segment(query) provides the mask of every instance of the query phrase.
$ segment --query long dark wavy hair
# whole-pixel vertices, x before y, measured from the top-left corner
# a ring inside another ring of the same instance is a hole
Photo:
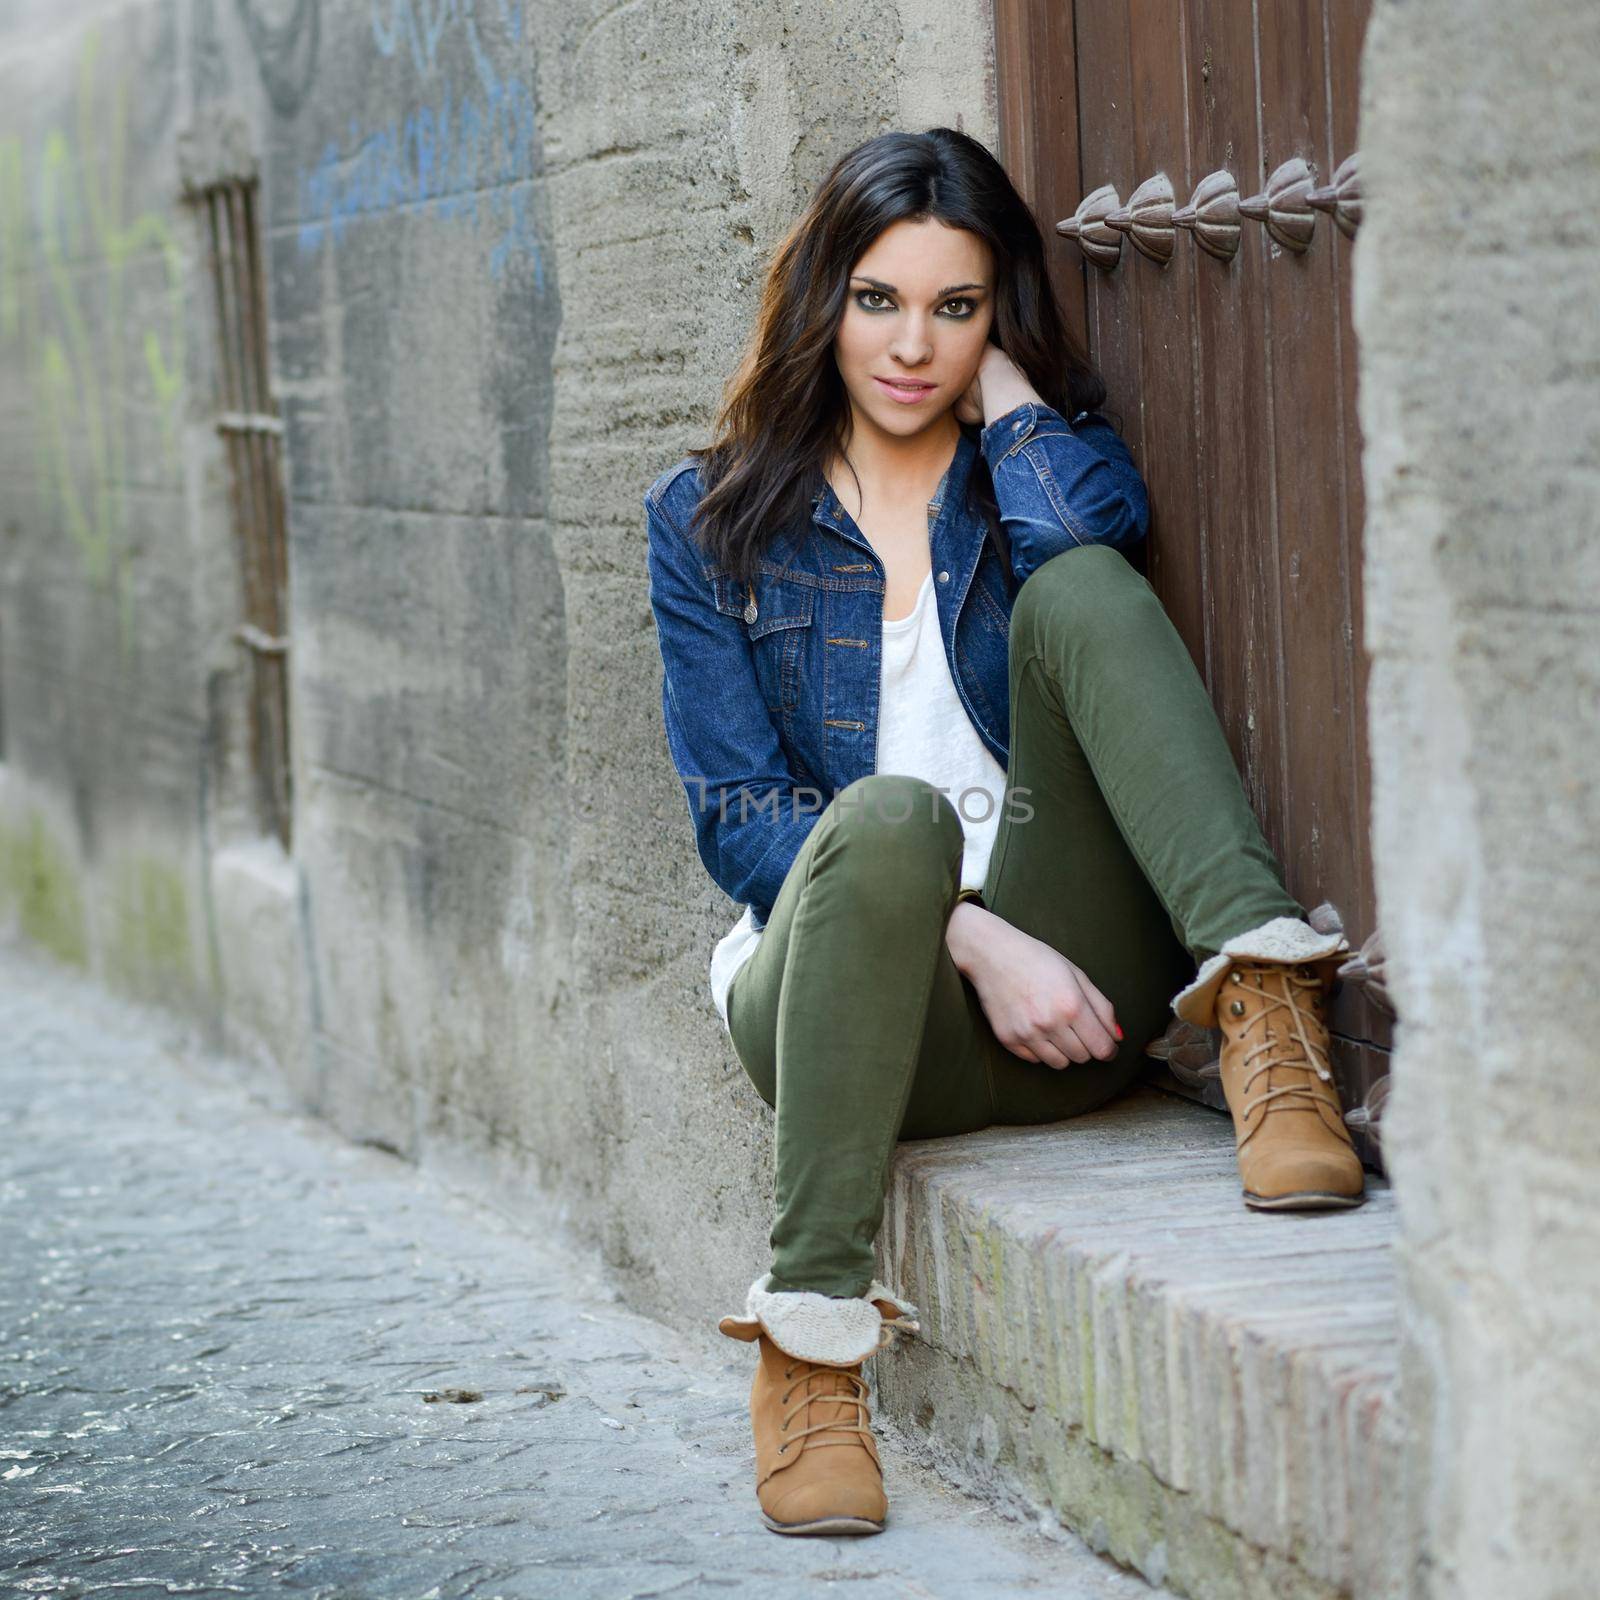
[[[850,420],[847,393],[833,357],[833,343],[846,306],[850,272],[881,232],[897,221],[934,219],[979,236],[991,249],[996,277],[991,339],[1007,352],[1046,402],[1067,417],[1105,405],[1106,385],[1064,323],[1047,271],[1041,229],[999,162],[982,144],[960,131],[937,126],[922,133],[891,132],[872,138],[840,157],[776,250],[765,278],[758,315],[745,354],[726,388],[709,446],[689,452],[699,460],[704,491],[696,515],[695,530],[704,553],[742,581],[753,579],[761,551],[797,517],[804,516],[829,458],[844,451]],[[981,457],[972,474],[971,494],[993,529],[997,527],[992,485]]]

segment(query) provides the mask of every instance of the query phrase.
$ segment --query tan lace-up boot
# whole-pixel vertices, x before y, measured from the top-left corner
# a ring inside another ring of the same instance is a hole
[[[1234,1123],[1239,1167],[1246,1204],[1257,1209],[1326,1209],[1356,1206],[1365,1198],[1363,1174],[1332,1078],[1327,1029],[1321,1018],[1329,976],[1313,966],[1244,961],[1233,966],[1219,1002],[1217,1021],[1226,1037],[1221,1059],[1221,1080]]]
[[[1185,1021],[1222,1029],[1221,1081],[1234,1124],[1238,1162],[1246,1205],[1263,1210],[1337,1209],[1357,1206],[1364,1200],[1364,1177],[1332,1078],[1329,1038],[1324,1016],[1327,994],[1347,947],[1340,935],[1319,935],[1307,925],[1285,917],[1232,940],[1204,966],[1197,981],[1175,999],[1174,1008]]]
[[[752,1384],[750,1405],[757,1460],[757,1495],[766,1527],[784,1534],[877,1533],[883,1529],[888,1508],[876,1443],[871,1431],[867,1384],[860,1363],[842,1368],[790,1358],[763,1333],[758,1339],[760,1357]]]
[[[813,1293],[767,1292],[762,1278],[751,1289],[747,1316],[722,1318],[718,1328],[730,1337],[757,1344],[759,1358],[751,1386],[750,1408],[755,1447],[757,1496],[765,1525],[775,1532],[794,1535],[872,1534],[883,1531],[888,1510],[863,1369],[865,1355],[891,1341],[898,1330],[917,1328],[906,1314],[913,1309],[875,1284],[862,1300],[835,1300]]]

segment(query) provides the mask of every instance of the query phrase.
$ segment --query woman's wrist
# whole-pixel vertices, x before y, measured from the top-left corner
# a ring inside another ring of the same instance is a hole
[[[962,900],[955,907],[947,923],[946,943],[958,971],[970,980],[981,960],[987,941],[986,921],[993,920],[994,914],[973,900]]]
[[[1025,403],[1044,403],[1043,399],[1011,358],[995,346],[993,354],[985,357],[980,377],[985,427]]]

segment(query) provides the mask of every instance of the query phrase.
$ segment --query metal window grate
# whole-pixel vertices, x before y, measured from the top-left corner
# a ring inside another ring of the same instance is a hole
[[[287,850],[292,843],[287,684],[287,554],[285,503],[281,467],[282,423],[269,392],[266,304],[256,221],[257,179],[227,178],[200,189],[195,197],[205,213],[219,342],[220,412],[215,425],[228,446],[231,500],[243,575],[245,617],[233,634],[251,661],[250,740],[259,811],[263,826],[275,832]]]

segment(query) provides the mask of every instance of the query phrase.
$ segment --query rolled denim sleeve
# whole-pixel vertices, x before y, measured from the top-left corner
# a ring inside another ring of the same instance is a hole
[[[649,587],[663,664],[662,707],[669,752],[686,793],[699,856],[714,881],[735,901],[752,905],[758,920],[764,924],[789,869],[827,797],[797,787],[766,707],[741,619],[716,610],[701,551],[675,524],[664,508],[647,495]]]
[[[1049,557],[1074,546],[1105,544],[1127,550],[1144,538],[1148,529],[1148,501],[1145,486],[1122,439],[1099,413],[1080,413],[1075,427],[1043,402],[1026,402],[990,422],[980,434],[980,447],[990,470],[1002,525],[1008,538],[1014,575],[1018,585]]]

